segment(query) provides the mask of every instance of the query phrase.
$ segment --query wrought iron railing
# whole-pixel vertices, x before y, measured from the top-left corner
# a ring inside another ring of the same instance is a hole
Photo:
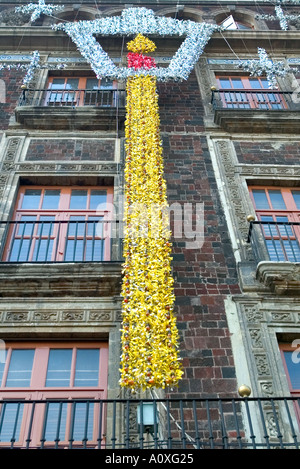
[[[43,89],[24,89],[19,101],[19,106],[35,106],[40,107],[44,106],[49,107],[79,107],[83,106],[106,107],[124,107],[125,103],[125,90],[86,90],[88,89],[80,90],[65,90]]]
[[[294,99],[294,92],[285,92],[273,90],[245,90],[223,89],[221,90],[212,90],[211,103],[214,110],[232,109],[237,110],[243,109],[244,110],[278,110],[283,111],[300,110],[300,105],[297,100]]]
[[[92,216],[85,220],[78,216],[74,216],[69,220],[54,221],[51,216],[32,217],[28,216],[19,221],[12,221],[0,222],[1,250],[0,262],[20,263],[29,262],[89,262],[122,261],[122,222],[100,219],[100,217]]]
[[[0,448],[47,448],[142,449],[186,449],[190,450],[205,449],[299,449],[300,442],[299,425],[299,399],[295,397],[277,398],[232,398],[188,399],[149,399],[145,400],[133,399],[106,400],[94,399],[62,399],[36,400],[4,399],[0,400]]]
[[[250,221],[247,242],[252,244],[254,254],[257,260],[267,260],[281,262],[300,262],[300,222],[272,221]]]

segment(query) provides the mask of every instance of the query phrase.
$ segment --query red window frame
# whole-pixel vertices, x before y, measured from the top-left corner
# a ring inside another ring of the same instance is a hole
[[[298,388],[293,388],[292,382],[290,376],[285,357],[285,352],[297,352],[296,347],[291,344],[282,342],[278,344],[282,361],[286,376],[289,389],[291,397],[299,398],[300,396],[300,386],[298,390]],[[300,428],[300,408],[298,402],[295,402],[294,405],[295,412],[297,420],[299,426]],[[300,363],[298,364],[299,368],[299,374],[300,372]]]
[[[300,208],[298,208],[292,192],[300,192],[300,190],[296,187],[257,186],[249,186],[249,192],[256,214],[258,221],[265,222],[262,226],[262,231],[271,257],[271,250],[278,249],[279,256],[283,256],[286,261],[290,260],[299,262],[300,254],[300,225],[296,224],[300,222]],[[256,190],[263,191],[268,205],[266,208],[258,208],[255,201],[254,192]],[[272,191],[280,192],[285,208],[277,209],[272,201]],[[267,225],[268,221],[279,223]],[[279,222],[286,223],[288,224],[281,224]]]
[[[35,262],[40,259],[33,258],[35,249],[39,249],[42,243],[48,242],[48,253],[46,258],[40,260],[55,262],[66,261],[67,247],[74,243],[74,254],[70,261],[78,260],[76,256],[76,244],[78,251],[82,250],[83,254],[81,260],[99,260],[97,257],[92,259],[86,258],[87,247],[93,242],[98,244],[103,241],[103,254],[100,260],[107,261],[110,260],[110,245],[111,221],[113,198],[113,188],[105,186],[27,186],[23,185],[19,190],[13,218],[16,222],[35,217],[35,221],[29,221],[27,228],[25,223],[13,223],[10,227],[4,252],[3,261],[12,262],[14,243],[17,239],[21,243],[29,243],[27,261]],[[33,189],[41,192],[39,207],[31,209],[21,207],[26,191]],[[70,202],[73,191],[87,191],[87,204],[85,209],[70,209]],[[42,203],[47,190],[52,191],[60,191],[59,206],[54,209],[42,209]],[[106,206],[95,209],[89,209],[92,191],[106,191]],[[51,228],[47,221],[43,223],[43,218],[52,217],[55,223]],[[76,223],[76,219],[80,219],[87,223]],[[97,230],[97,223],[98,218],[100,223]]]
[[[16,435],[16,441],[13,447],[24,447],[26,443],[30,423],[32,423],[31,439],[30,447],[40,447],[46,408],[46,404],[36,404],[34,413],[33,422],[30,422],[31,416],[32,404],[26,401],[36,400],[37,401],[58,400],[69,400],[84,399],[95,400],[107,398],[108,354],[108,346],[107,342],[94,342],[46,342],[6,343],[7,356],[0,386],[0,416],[3,405],[1,401],[8,401],[24,400],[23,413],[22,411],[20,427]],[[99,349],[99,378],[98,385],[89,387],[79,386],[75,387],[71,385],[67,387],[49,387],[45,386],[49,354],[52,349],[72,349],[71,377],[70,383],[74,382],[75,362],[76,352],[81,349]],[[34,355],[30,385],[27,387],[6,387],[5,384],[10,364],[10,358],[13,350],[23,350],[26,349],[34,349]],[[96,446],[99,430],[99,403],[95,402],[93,409],[93,413],[92,438],[88,441],[88,445],[92,447]],[[66,405],[66,413],[63,422],[63,434],[67,437],[59,442],[59,446],[67,446],[71,428],[70,429],[72,408],[71,403]],[[45,447],[53,447],[53,440],[45,441]],[[104,414],[102,424],[102,438],[104,438],[105,429],[104,424]],[[82,445],[82,441],[73,441],[74,447]],[[7,442],[0,441],[0,446],[7,446]]]
[[[115,81],[100,79],[90,76],[82,77],[84,76],[50,76],[48,79],[48,83],[47,87],[49,91],[46,92],[44,100],[44,104],[47,106],[68,106],[79,106],[94,105],[111,106],[115,105],[116,95],[111,91],[117,89],[117,82]],[[78,80],[78,85],[75,90],[72,87],[68,88],[68,80]],[[88,80],[93,80],[97,82],[96,88],[90,89],[87,86]],[[54,87],[55,80],[64,80],[64,84],[59,87]],[[102,95],[100,101],[97,97],[97,90],[101,91]],[[108,81],[111,86],[106,86]]]
[[[276,90],[269,90],[267,79],[265,77],[233,76],[220,75],[216,77],[219,89],[223,107],[227,108],[258,109],[285,109],[287,106],[282,94]],[[224,80],[229,83],[230,87],[224,87]]]

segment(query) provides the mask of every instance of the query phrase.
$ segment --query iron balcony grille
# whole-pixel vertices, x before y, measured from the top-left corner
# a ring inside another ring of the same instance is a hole
[[[269,90],[265,89],[261,90],[245,90],[223,89],[221,90],[212,90],[211,103],[214,110],[225,110],[223,109],[241,110],[274,111],[283,111],[300,110],[300,105],[294,98],[294,92],[286,92]]]
[[[19,106],[56,107],[71,107],[91,106],[104,108],[107,107],[124,107],[125,103],[125,90],[85,90],[87,89],[79,90],[65,90],[43,89],[25,89],[22,94],[19,101]]]
[[[38,262],[89,262],[122,261],[122,224],[117,221],[102,220],[97,217],[90,217],[86,220],[76,219],[65,221],[58,221],[48,220],[52,217],[43,216],[43,219],[0,222],[1,244],[1,262],[15,263]]]
[[[249,227],[247,242],[252,244],[252,247],[257,260],[268,260],[278,262],[300,262],[300,246],[299,242],[300,236],[300,222],[266,221],[251,221]]]
[[[199,399],[150,399],[146,400],[130,399],[111,400],[87,399],[52,399],[40,401],[36,400],[2,399],[0,403],[0,448],[58,448],[70,449],[74,448],[115,449],[254,449],[299,449],[299,399],[295,397],[279,398]]]

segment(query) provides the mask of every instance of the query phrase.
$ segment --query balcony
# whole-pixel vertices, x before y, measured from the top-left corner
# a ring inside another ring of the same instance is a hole
[[[92,130],[114,130],[117,128],[122,128],[125,118],[125,90],[55,90],[45,89],[39,90],[25,89],[22,93],[18,105],[15,110],[16,123],[29,128],[55,130]]]
[[[267,288],[274,293],[281,295],[289,294],[299,296],[300,292],[300,246],[299,242],[300,228],[300,222],[258,221],[250,221],[247,243],[251,243],[254,256],[257,262],[256,278]]]
[[[121,276],[122,252],[122,224],[115,221],[107,221],[91,218],[87,220],[52,221],[48,220],[33,220],[0,222],[0,231],[2,235],[0,269],[0,297],[14,297],[49,296],[49,292],[57,296],[64,296],[70,294],[74,296],[108,296],[119,295]]]
[[[11,399],[5,398],[1,400],[0,419],[0,447],[10,449],[20,448],[25,449],[111,449],[116,450],[141,449],[172,450],[227,449],[299,449],[300,444],[298,423],[299,399],[290,397],[283,398],[279,398],[193,399],[120,399],[116,400],[88,399],[57,399],[37,400]]]
[[[295,93],[289,92],[262,90],[240,90],[228,89],[216,90],[212,90],[211,102],[214,114],[214,123],[229,132],[243,132],[266,133],[271,132],[298,133],[300,120],[300,103],[295,98]]]

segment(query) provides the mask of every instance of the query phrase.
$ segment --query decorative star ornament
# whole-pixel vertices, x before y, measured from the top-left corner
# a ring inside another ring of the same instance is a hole
[[[282,77],[286,76],[286,74],[291,72],[292,70],[281,61],[272,61],[268,56],[267,52],[262,48],[258,48],[258,52],[259,60],[241,60],[238,66],[244,70],[250,73],[250,76],[260,76],[265,75],[268,81],[269,88],[278,88],[277,79],[278,76]]]
[[[31,22],[33,22],[40,17],[41,14],[50,15],[55,11],[61,11],[64,9],[64,5],[58,6],[50,4],[45,4],[45,0],[39,0],[37,4],[33,3],[29,3],[28,5],[14,8],[16,12],[21,12],[27,14],[31,13]]]
[[[123,11],[121,16],[100,18],[92,21],[81,21],[74,23],[63,23],[52,26],[56,30],[63,30],[69,35],[82,55],[90,64],[98,78],[126,79],[131,76],[144,73],[142,69],[137,70],[133,68],[117,67],[95,38],[96,35],[108,36],[113,35],[126,36],[140,34],[166,36],[182,36],[186,38],[169,63],[168,67],[156,67],[149,70],[149,74],[164,82],[169,79],[180,80],[186,80],[213,33],[221,28],[217,25],[178,20],[172,18],[155,16],[153,10],[144,8],[128,8]]]

